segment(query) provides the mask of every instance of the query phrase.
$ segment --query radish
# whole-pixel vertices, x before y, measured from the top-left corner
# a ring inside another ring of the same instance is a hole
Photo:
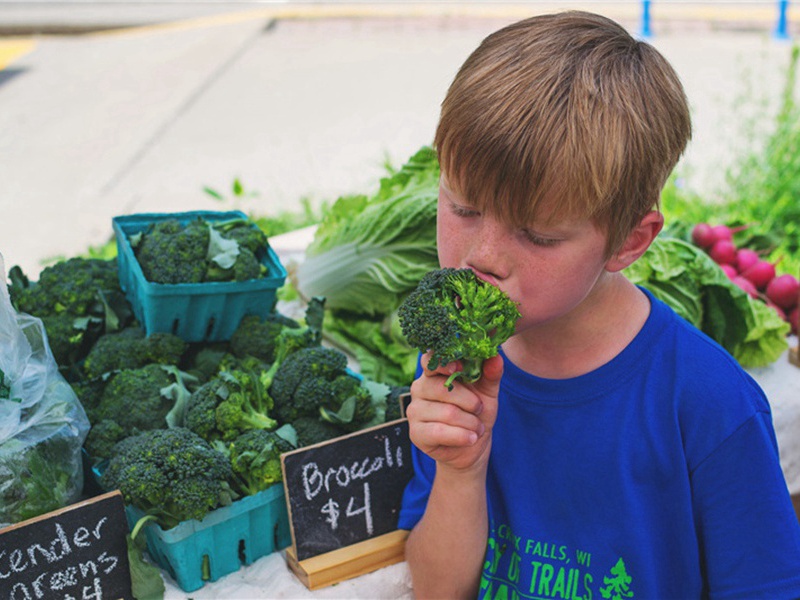
[[[723,271],[728,277],[731,281],[734,277],[738,276],[738,272],[736,268],[732,265],[728,264],[721,264],[720,266]]]
[[[736,262],[737,250],[734,244],[729,240],[723,239],[715,242],[709,251],[709,254],[714,261],[719,264],[728,264],[732,265]]]
[[[783,274],[772,279],[766,286],[766,295],[769,300],[776,305],[787,311],[797,307],[800,296],[800,283],[792,274]]]
[[[743,290],[750,296],[754,298],[758,298],[758,291],[752,282],[742,276],[737,276],[732,279],[733,283],[739,287]]]
[[[716,237],[710,225],[706,223],[699,223],[692,228],[691,238],[694,244],[703,249],[708,249],[713,245],[716,240]]]
[[[743,272],[755,264],[760,260],[759,254],[754,250],[747,248],[742,248],[737,251],[735,265],[737,269],[740,273]]]
[[[711,226],[712,234],[714,235],[715,241],[724,240],[732,241],[733,235],[748,228],[748,225],[744,225],[732,228],[722,224]]]
[[[770,281],[774,278],[776,274],[774,265],[764,260],[760,260],[741,274],[742,276],[750,281],[760,290],[764,289]]]

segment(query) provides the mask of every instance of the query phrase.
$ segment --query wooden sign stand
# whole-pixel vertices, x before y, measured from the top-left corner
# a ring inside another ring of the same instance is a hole
[[[789,349],[789,362],[796,366],[800,367],[800,345]]]
[[[404,560],[405,543],[408,532],[404,530],[396,530],[389,533],[300,561],[296,560],[296,555],[292,546],[286,550],[287,565],[310,591],[356,577],[399,562]]]

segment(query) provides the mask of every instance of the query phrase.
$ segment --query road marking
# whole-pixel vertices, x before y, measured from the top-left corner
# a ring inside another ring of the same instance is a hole
[[[0,39],[0,72],[7,67],[13,62],[22,56],[33,50],[36,45],[35,41],[31,39],[17,39],[10,38],[6,39]]]

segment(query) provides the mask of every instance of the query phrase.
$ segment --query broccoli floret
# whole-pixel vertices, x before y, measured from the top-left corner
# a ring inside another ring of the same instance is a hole
[[[249,315],[244,317],[230,339],[230,351],[236,356],[242,358],[249,356],[257,358],[269,365],[275,360],[276,346],[278,342],[278,337],[285,328],[300,329],[300,325],[294,320],[279,313],[272,313],[265,318],[254,315]]]
[[[516,304],[500,289],[478,278],[471,269],[445,268],[429,272],[422,279],[415,290],[406,297],[398,309],[401,328],[410,345],[420,351],[431,353],[429,365],[431,369],[459,360],[462,368],[447,379],[446,384],[450,388],[455,378],[468,382],[475,382],[481,377],[483,361],[497,354],[497,348],[513,334],[516,322],[520,315]]]
[[[109,333],[100,337],[89,352],[84,363],[84,370],[89,377],[96,377],[115,370],[139,368],[148,364],[178,365],[187,347],[187,343],[177,336],[169,333],[153,333],[146,337],[141,327],[135,326],[113,333]]]
[[[332,423],[324,420],[317,416],[313,417],[298,417],[292,424],[297,433],[298,447],[302,447],[311,445],[326,441],[343,435],[344,431]]]
[[[169,284],[186,283],[200,283],[204,281],[208,263],[207,257],[210,237],[207,223],[203,219],[197,218],[184,225],[176,219],[169,219],[152,224],[140,235],[130,238],[137,259],[147,280],[153,282]]]
[[[273,402],[263,381],[266,371],[248,370],[235,370],[221,372],[192,393],[186,408],[185,426],[208,441],[224,440],[229,441],[234,439],[243,432],[253,429],[275,429],[279,423],[268,415],[273,407]]]
[[[254,253],[249,249],[245,247],[240,247],[234,263],[230,268],[223,268],[213,262],[210,264],[205,276],[205,281],[245,281],[262,277],[267,274],[267,267],[261,263]]]
[[[398,419],[402,417],[400,397],[410,391],[410,386],[398,385],[396,386],[392,386],[386,398],[386,403],[385,420],[386,422]]]
[[[320,413],[323,419],[339,426],[347,431],[354,431],[361,428],[363,424],[370,422],[375,416],[375,409],[370,391],[362,385],[360,380],[348,374],[343,374],[337,376],[325,385],[318,385],[313,388],[307,388],[304,383],[299,387],[297,395],[301,397],[310,392],[320,398]],[[320,378],[311,381],[319,382]]]
[[[251,221],[244,219],[235,219],[228,221],[215,223],[214,227],[222,233],[225,237],[235,240],[240,246],[240,248],[246,248],[252,253],[258,256],[267,251],[268,247],[268,239],[266,233],[251,222]]]
[[[201,382],[206,382],[220,371],[221,364],[223,360],[228,355],[228,345],[225,341],[218,343],[206,343],[190,344],[188,350],[184,355],[183,360],[186,364],[185,371],[194,376]]]
[[[327,382],[346,372],[347,358],[342,352],[332,348],[319,346],[300,349],[287,357],[275,373],[269,392],[275,403],[275,413],[281,423],[290,423],[302,416],[318,416],[320,408],[318,389],[311,389],[311,381],[317,379]],[[302,396],[297,393],[302,383],[307,391]]]
[[[226,456],[200,437],[185,428],[172,428],[147,431],[125,439],[114,447],[112,456],[100,480],[102,487],[109,490],[119,489],[125,502],[148,514],[155,515],[162,529],[169,529],[188,519],[202,520],[211,510],[231,504],[236,495],[231,486],[233,472]]]
[[[282,481],[282,475],[280,455],[296,448],[296,444],[283,435],[286,429],[285,425],[280,431],[268,431],[260,429],[248,431],[240,435],[230,444],[228,451],[232,469],[236,477],[237,489],[245,495],[251,495],[263,490],[275,483]]]
[[[135,431],[143,431],[167,427],[166,416],[173,407],[175,402],[174,397],[170,392],[173,385],[184,385],[176,369],[158,364],[151,364],[137,369],[125,369],[115,373],[105,386],[98,407],[89,415],[95,419],[92,423],[97,423],[105,419],[113,420],[122,427],[125,432],[129,434]]]
[[[91,259],[79,257],[74,257],[47,267],[41,271],[38,282],[29,284],[27,288],[19,284],[11,287],[12,298],[18,311],[41,317],[58,314],[64,312],[78,316],[103,313],[103,294],[121,293],[116,260]]]
[[[114,421],[109,419],[104,419],[92,426],[84,443],[84,447],[89,455],[94,459],[103,459],[111,457],[115,445],[130,434],[125,431],[121,426]]]

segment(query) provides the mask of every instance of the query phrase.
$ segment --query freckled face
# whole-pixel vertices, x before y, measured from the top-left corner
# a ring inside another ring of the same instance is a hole
[[[536,330],[577,317],[591,308],[591,296],[606,275],[605,236],[590,220],[567,220],[552,226],[513,226],[500,221],[492,215],[479,212],[441,181],[439,191],[437,226],[437,241],[440,265],[444,267],[471,268],[481,277],[503,289],[519,306],[522,315],[517,327],[518,334],[530,329]]]

